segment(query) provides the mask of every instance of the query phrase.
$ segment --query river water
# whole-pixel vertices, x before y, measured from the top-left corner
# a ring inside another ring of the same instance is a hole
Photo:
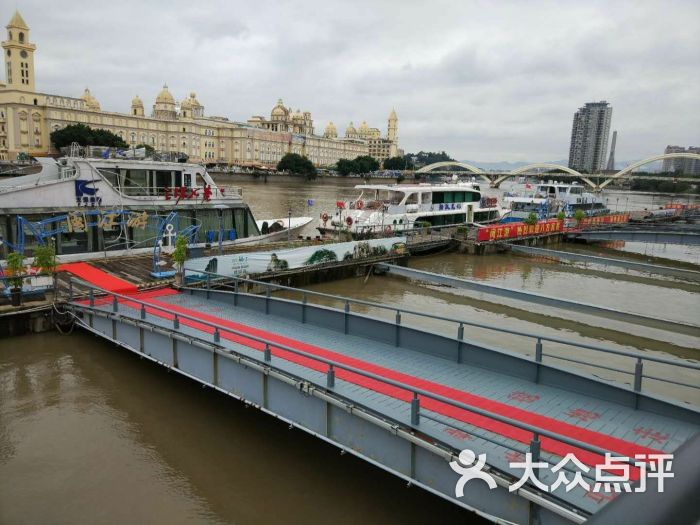
[[[83,332],[66,336],[50,333],[0,340],[0,523],[410,523],[455,522],[482,523],[478,517],[466,516],[447,503],[358,460],[235,401],[150,364]],[[608,347],[697,361],[700,347],[699,339],[640,326],[634,327],[580,313],[528,305],[522,301],[494,299],[480,294],[387,277],[373,276],[313,285],[311,289],[517,330],[530,331]],[[671,278],[651,278],[638,272],[579,264],[561,264],[524,256],[440,254],[410,259],[413,267],[696,325],[700,308],[700,284]],[[239,177],[226,183],[239,185],[256,218],[279,218],[291,213],[316,217],[324,210],[332,210],[337,200],[354,196],[357,180],[327,179],[311,182],[271,177],[267,182]],[[532,340],[491,330],[468,328],[465,337],[531,356],[535,348]],[[608,204],[622,210],[658,206],[672,198],[610,193]],[[628,250],[652,256],[700,263],[700,256],[695,250],[627,246]],[[649,381],[649,390],[700,405],[695,390]],[[546,359],[555,363],[558,357],[601,358],[565,345],[545,343]],[[453,334],[455,325],[408,315],[402,321]],[[604,357],[606,365],[628,369],[634,364],[627,358]],[[698,376],[679,372],[676,380],[696,384]],[[629,382],[629,376],[597,372],[604,377]],[[664,375],[663,364],[645,369],[645,373]],[[315,236],[315,221],[303,234]],[[378,316],[393,316],[393,312],[376,310]],[[595,254],[599,249],[575,247]]]

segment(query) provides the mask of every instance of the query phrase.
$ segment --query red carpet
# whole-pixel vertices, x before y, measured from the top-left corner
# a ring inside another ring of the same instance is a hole
[[[66,271],[92,284],[105,290],[121,294],[132,294],[138,291],[137,286],[131,283],[99,269],[85,262],[60,264],[57,271]]]
[[[245,334],[262,338],[321,357],[329,359],[452,399],[456,401],[526,423],[630,457],[639,454],[660,453],[656,450],[516,407],[403,373],[259,329],[226,320],[190,309],[159,301],[154,298],[165,292],[159,291],[150,295],[149,303],[167,309],[168,312],[147,308],[149,314],[172,320],[174,313],[186,314],[220,326],[237,330]],[[421,397],[421,407],[449,417],[524,443],[529,444],[532,438],[531,433],[497,421],[432,399]],[[412,396],[410,392],[348,371],[336,370],[336,377],[394,398],[409,402]],[[600,456],[548,438],[541,438],[543,449],[561,456],[573,451],[579,460],[589,465],[601,464],[604,458]],[[275,347],[271,348],[273,356],[322,372],[327,371],[327,366],[310,358],[303,357]],[[221,332],[221,337],[262,351],[265,345],[242,336]],[[196,321],[180,318],[180,324],[212,334],[213,328]],[[639,472],[633,472],[631,478],[636,479]],[[132,307],[141,307],[134,303],[130,303]]]

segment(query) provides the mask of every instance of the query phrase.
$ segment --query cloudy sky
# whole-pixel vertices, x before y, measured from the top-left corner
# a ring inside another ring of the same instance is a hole
[[[16,4],[31,29],[30,38],[38,47],[35,62],[38,91],[78,96],[87,85],[106,111],[128,111],[132,95],[139,94],[148,108],[165,81],[178,100],[194,90],[207,113],[244,121],[253,114],[267,114],[280,96],[291,107],[311,111],[319,133],[331,119],[342,133],[350,120],[357,125],[363,120],[384,130],[392,106],[398,112],[400,145],[407,151],[443,149],[458,159],[489,161],[541,161],[567,158],[572,113],[586,101],[605,99],[613,104],[613,129],[619,130],[617,159],[637,159],[661,153],[667,144],[700,145],[700,1],[580,1],[576,2],[496,1],[299,1],[128,1],[67,1],[50,4],[39,0],[18,1],[0,11],[8,21]]]

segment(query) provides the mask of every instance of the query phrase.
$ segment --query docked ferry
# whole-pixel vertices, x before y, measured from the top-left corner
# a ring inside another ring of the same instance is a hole
[[[519,220],[526,219],[532,212],[541,218],[556,217],[560,212],[564,212],[567,216],[572,216],[578,210],[583,210],[588,216],[609,214],[610,210],[606,206],[602,198],[590,192],[585,192],[583,187],[576,182],[570,183],[555,181],[550,181],[537,184],[534,189],[527,189],[519,192],[509,192],[504,194],[504,202],[510,210],[509,220]]]
[[[321,214],[318,229],[324,235],[342,230],[350,232],[354,237],[361,238],[379,235],[388,235],[424,226],[439,226],[497,222],[508,212],[500,208],[496,197],[486,197],[482,195],[479,185],[473,182],[453,180],[449,182],[435,184],[427,183],[409,185],[405,184],[369,184],[354,186],[360,193],[356,199],[349,201],[337,201],[335,210],[330,213],[325,211]]]
[[[177,234],[186,234],[192,245],[218,244],[220,236],[222,244],[239,243],[258,243],[288,236],[285,227],[292,226],[293,234],[313,219],[283,221],[281,227],[262,234],[239,188],[218,185],[200,164],[115,157],[116,153],[103,148],[104,154],[90,158],[81,148],[79,157],[72,155],[58,159],[38,158],[41,168],[38,173],[0,180],[0,259],[4,259],[9,251],[19,251],[30,257],[35,246],[52,239],[59,255],[78,254],[88,256],[92,253],[112,251],[146,251],[155,247],[172,245]],[[269,223],[282,222],[272,219]]]

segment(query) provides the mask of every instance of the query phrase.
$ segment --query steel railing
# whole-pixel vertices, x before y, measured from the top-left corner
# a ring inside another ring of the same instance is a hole
[[[420,311],[396,307],[379,303],[271,283],[240,277],[228,276],[206,271],[185,268],[185,272],[206,275],[206,287],[210,288],[218,283],[234,287],[233,293],[240,293],[238,283],[247,283],[264,288],[269,297],[273,291],[282,290],[301,294],[301,303],[306,305],[309,295],[344,303],[344,313],[351,313],[351,304],[394,312],[398,325],[403,315],[412,315],[428,319],[457,324],[456,337],[460,340],[464,340],[464,327],[469,326],[527,338],[535,340],[534,361],[541,365],[544,356],[556,359],[633,376],[633,390],[641,394],[643,379],[649,379],[694,389],[700,389],[700,384],[683,383],[672,379],[644,374],[644,361],[657,363],[684,369],[700,371],[700,363],[686,362],[652,355],[648,355],[581,342],[572,341],[557,337],[500,327],[488,324],[432,314]],[[631,371],[544,352],[544,341],[584,349],[605,354],[635,359],[634,369]]]

